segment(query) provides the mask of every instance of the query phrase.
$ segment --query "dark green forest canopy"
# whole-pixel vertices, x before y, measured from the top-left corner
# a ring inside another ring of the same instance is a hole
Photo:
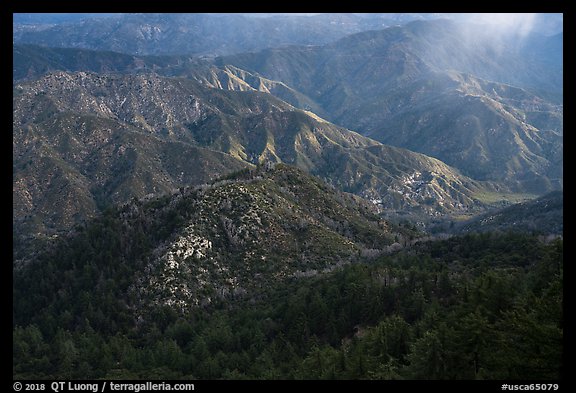
[[[169,307],[154,307],[145,319],[136,320],[125,281],[135,267],[127,263],[106,266],[103,258],[82,259],[83,251],[71,248],[61,259],[30,266],[14,273],[13,377],[17,379],[53,378],[242,379],[556,379],[562,378],[563,326],[563,240],[544,243],[529,234],[469,234],[437,242],[421,243],[411,248],[364,263],[355,263],[326,274],[289,280],[280,285],[266,287],[250,298],[222,300],[182,314]],[[106,244],[115,240],[103,231],[97,240]],[[52,267],[57,264],[68,268],[56,272]],[[107,247],[113,255],[115,247]]]

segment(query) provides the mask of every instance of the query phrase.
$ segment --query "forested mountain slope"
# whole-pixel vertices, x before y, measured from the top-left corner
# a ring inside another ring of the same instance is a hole
[[[58,378],[237,379],[519,379],[557,380],[563,376],[562,240],[546,244],[531,236],[515,234],[469,235],[442,241],[421,243],[405,251],[368,260],[356,251],[358,244],[384,246],[399,228],[378,224],[350,199],[338,201],[321,183],[285,166],[253,178],[217,183],[208,188],[189,189],[171,197],[131,203],[106,214],[54,248],[38,254],[37,260],[14,270],[13,375],[16,379]],[[266,204],[267,198],[283,198],[282,203]],[[257,189],[269,181],[278,186]],[[214,209],[229,219],[212,215]],[[273,240],[280,248],[266,247]],[[344,218],[348,226],[337,223]]]

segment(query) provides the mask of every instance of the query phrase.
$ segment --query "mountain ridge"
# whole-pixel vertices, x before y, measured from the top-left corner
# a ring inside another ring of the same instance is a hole
[[[180,310],[208,305],[199,301],[209,292],[220,297],[254,295],[260,280],[284,280],[293,277],[313,275],[353,261],[363,255],[382,253],[399,238],[414,236],[416,232],[387,223],[376,215],[374,206],[361,198],[339,192],[316,178],[288,165],[272,163],[252,169],[246,169],[204,185],[182,188],[175,192],[131,200],[111,207],[103,214],[76,227],[66,235],[54,240],[42,253],[15,262],[15,271],[25,270],[32,264],[43,264],[42,258],[51,258],[59,253],[67,254],[85,241],[91,244],[83,253],[98,247],[99,235],[111,242],[105,256],[107,265],[127,263],[138,265],[124,295],[139,293],[138,299],[149,299],[133,305],[141,309],[164,305]],[[113,239],[102,230],[116,232]],[[220,273],[205,276],[206,269]],[[178,303],[170,302],[177,297]],[[211,289],[204,288],[208,282]]]
[[[330,96],[338,99],[327,106],[280,81],[269,79],[217,60],[215,64],[186,57],[135,57],[74,50],[76,62],[63,67],[49,59],[53,57],[65,56],[63,49],[42,49],[31,47],[36,52],[44,53],[44,67],[98,70],[111,69],[126,73],[158,73],[162,75],[190,78],[212,88],[236,91],[258,91],[274,95],[296,107],[310,111],[324,118],[353,118],[355,129],[370,137],[387,144],[406,148],[438,158],[475,179],[505,182],[517,191],[537,194],[562,187],[562,161],[561,150],[563,135],[562,106],[553,104],[522,89],[504,84],[486,81],[472,75],[459,72],[426,72],[415,80],[391,87],[383,97],[376,92],[365,93],[376,97],[369,102],[360,97],[361,105],[349,101],[358,95],[347,88],[336,85]],[[399,35],[398,41],[405,39],[404,28],[397,27],[388,31],[387,36]],[[360,33],[361,36],[383,35],[381,31]],[[97,60],[93,63],[84,61],[88,54]],[[282,53],[286,49],[277,49],[262,53]],[[15,67],[20,76],[25,74],[23,67]],[[314,53],[315,48],[303,48],[304,53]],[[16,55],[28,47],[17,46]],[[317,60],[307,67],[313,69]],[[115,62],[109,63],[110,56]]]
[[[472,34],[469,27],[448,21],[418,21],[402,26],[352,35],[330,44],[314,47],[295,46],[288,48],[278,48],[217,58],[214,63],[221,67],[230,64],[269,79],[280,81],[305,95],[320,107],[323,117],[387,144],[403,147],[436,157],[476,179],[504,181],[517,185],[517,189],[541,194],[561,187],[562,169],[561,153],[563,129],[563,108],[561,103],[550,102],[530,92],[545,90],[562,95],[562,68],[545,63],[542,58],[532,53],[528,62],[522,48],[515,48],[513,39],[490,42],[490,33]],[[498,150],[505,146],[508,150],[507,155]]]
[[[415,153],[384,145],[310,115],[268,94],[251,91],[228,91],[204,87],[195,81],[149,75],[128,75],[55,72],[35,81],[18,84],[14,87],[14,182],[16,222],[26,221],[33,227],[53,226],[63,212],[36,207],[51,199],[53,187],[64,187],[69,196],[81,191],[82,197],[64,198],[75,206],[67,208],[67,227],[111,203],[123,202],[130,197],[169,191],[185,185],[203,183],[224,173],[268,161],[293,164],[328,181],[342,190],[355,193],[375,201],[384,209],[410,208],[432,215],[435,211],[474,210],[482,206],[473,195],[481,190],[496,189],[497,185],[475,182],[437,160]],[[36,176],[41,161],[43,171],[57,170],[62,180],[53,182],[52,176]],[[185,158],[197,155],[199,160]]]

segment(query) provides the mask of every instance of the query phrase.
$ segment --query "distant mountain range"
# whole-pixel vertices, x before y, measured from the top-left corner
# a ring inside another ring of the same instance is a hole
[[[153,72],[167,76],[179,76],[197,80],[206,86],[229,90],[258,91],[272,94],[291,104],[384,143],[409,149],[440,159],[473,179],[504,182],[515,191],[539,194],[562,187],[563,167],[562,34],[547,38],[535,35],[521,39],[508,37],[492,42],[494,37],[478,28],[441,20],[412,22],[404,26],[356,34],[323,46],[294,46],[218,58],[213,63],[186,56],[165,57],[121,55],[108,52],[16,46],[14,52],[14,79],[33,78],[51,69],[133,73]]]
[[[180,14],[14,14],[13,21],[14,42],[45,45],[51,47],[70,47],[101,50],[109,50],[140,55],[194,54],[211,56],[237,53],[287,45],[319,45],[329,43],[351,34],[371,30],[379,30],[417,20],[449,19],[466,23],[492,23],[483,14],[431,13],[370,13],[268,14],[230,13]],[[563,14],[527,14],[517,22],[517,26],[510,25],[511,17],[506,20],[508,28],[525,29],[550,36],[563,31]]]
[[[40,19],[35,25],[32,17],[18,19],[27,23],[14,24],[14,42],[37,44],[53,47],[71,47],[113,51],[141,55],[170,55],[177,54],[212,55],[236,53],[291,44],[323,44],[356,32],[387,27],[396,22],[382,16],[368,17],[351,14],[321,14],[312,16],[292,15],[278,15],[266,17],[257,17],[241,14],[120,14],[101,18],[90,18],[80,21],[47,25],[51,18]]]
[[[215,63],[221,66],[230,64],[269,79],[280,81],[307,97],[321,115],[334,122],[388,144],[403,147],[438,158],[476,179],[504,181],[518,189],[539,193],[560,187],[562,175],[562,125],[563,109],[560,101],[546,99],[541,97],[562,97],[562,65],[556,59],[562,59],[562,35],[550,38],[555,44],[539,46],[541,53],[537,55],[529,37],[521,47],[512,39],[493,43],[489,34],[481,35],[481,30],[445,21],[412,22],[404,26],[356,34],[324,46],[273,49],[219,58]],[[547,55],[544,48],[549,52],[555,48],[554,57]]]
[[[384,208],[413,208],[427,213],[474,209],[479,203],[474,196],[479,190],[496,189],[496,185],[472,181],[438,160],[402,149],[387,146],[327,122],[316,116],[297,109],[269,94],[251,91],[241,92],[209,88],[191,80],[144,75],[107,75],[81,72],[77,73],[55,72],[31,82],[14,85],[14,210],[16,224],[45,231],[52,226],[68,228],[111,203],[121,203],[131,198],[169,191],[185,185],[204,183],[224,173],[267,161],[293,164],[325,179],[341,190],[356,193],[372,200]]]
[[[563,107],[558,98],[562,96],[562,35],[525,37],[522,46],[512,39],[499,41],[499,51],[481,35],[470,38],[472,29],[448,20],[414,22],[382,30],[359,33],[322,46],[293,46],[204,60],[190,56],[147,56],[81,49],[14,44],[14,212],[17,232],[50,232],[68,228],[108,206],[135,197],[165,192],[190,184],[202,184],[225,173],[268,161],[290,163],[318,176],[342,190],[368,198],[382,209],[411,209],[429,215],[473,211],[491,198],[491,192],[537,195],[563,187]],[[212,15],[130,15],[121,17],[140,22],[147,20],[199,23]],[[117,42],[138,42],[132,36],[117,33]],[[113,17],[87,21],[86,26],[118,20]],[[346,126],[373,139],[331,124],[324,119]],[[77,24],[56,25],[77,32]]]

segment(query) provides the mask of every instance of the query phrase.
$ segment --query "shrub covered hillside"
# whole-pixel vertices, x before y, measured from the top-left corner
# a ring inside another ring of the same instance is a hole
[[[416,244],[392,254],[390,244],[416,234],[380,220],[353,196],[338,193],[318,180],[294,168],[280,165],[241,172],[210,185],[182,190],[173,195],[147,200],[136,200],[114,209],[39,253],[31,260],[19,262],[14,269],[13,378],[65,378],[324,379],[557,379],[562,375],[563,301],[562,239],[547,244],[530,235],[475,234]]]

